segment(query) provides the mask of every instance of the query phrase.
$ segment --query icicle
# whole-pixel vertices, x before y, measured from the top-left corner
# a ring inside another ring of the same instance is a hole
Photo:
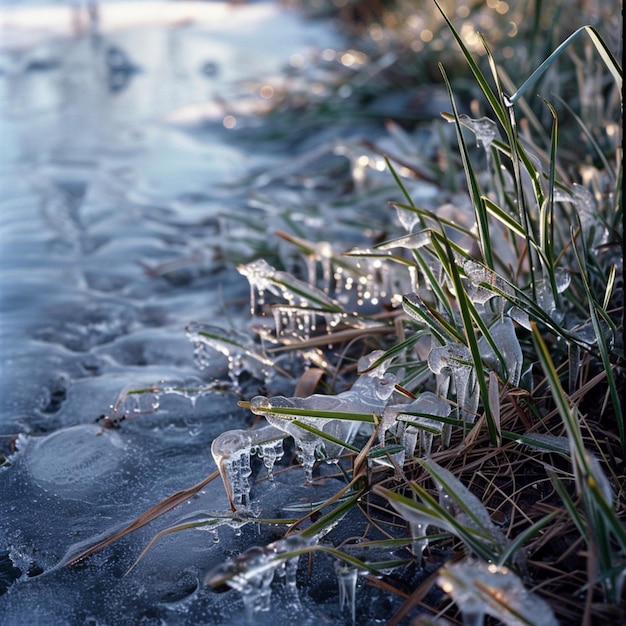
[[[339,592],[339,599],[340,609],[344,611],[344,607],[349,607],[352,623],[356,623],[356,587],[359,570],[353,565],[340,560],[336,560],[334,565],[334,569],[337,577]]]
[[[232,430],[224,432],[212,441],[211,452],[223,482],[232,508],[236,510],[246,509],[249,504],[250,485],[248,480],[252,472],[250,462],[250,456],[255,451],[262,450],[264,463],[272,480],[272,472],[275,461],[282,456],[282,444],[283,432],[271,426],[267,426],[254,430]]]
[[[420,214],[416,211],[410,210],[400,206],[396,205],[396,214],[399,221],[402,226],[408,233],[412,233],[413,229],[420,221]]]
[[[295,576],[299,555],[286,559],[283,555],[301,550],[315,542],[299,535],[291,535],[263,547],[253,547],[213,569],[205,578],[205,585],[218,586],[224,583],[240,592],[246,609],[249,623],[253,623],[256,613],[269,611],[271,607],[271,586],[276,573],[283,575],[288,589],[292,595],[298,595],[295,586]]]
[[[265,303],[264,295],[267,290],[278,296],[278,292],[272,283],[273,278],[276,270],[263,259],[259,259],[245,265],[241,265],[237,267],[238,271],[249,281],[251,293],[250,302],[251,300],[251,315],[254,316],[258,308],[262,308]]]
[[[282,437],[280,440],[258,444],[256,452],[258,456],[262,459],[268,473],[268,478],[272,483],[274,480],[273,468],[276,462],[282,458],[284,454]]]
[[[187,326],[186,331],[187,336],[194,345],[194,352],[197,364],[202,369],[209,365],[211,357],[211,351],[215,351],[227,357],[228,361],[229,373],[235,384],[240,374],[245,371],[262,380],[266,378],[274,365],[271,359],[265,356],[261,350],[248,335],[216,326],[192,322]]]
[[[403,441],[407,458],[413,458],[418,440],[421,444],[421,455],[430,456],[434,435],[434,431],[441,435],[444,428],[444,422],[435,418],[448,416],[451,410],[450,403],[431,392],[423,392],[416,400],[406,406],[399,415],[399,419],[409,422],[405,428],[403,436]]]
[[[444,346],[432,348],[428,356],[428,365],[432,372],[439,376],[448,372],[452,375],[455,385],[456,395],[461,417],[466,422],[472,424],[475,420],[479,398],[474,373],[470,349],[462,344],[456,343],[450,343]]]
[[[252,443],[251,439],[247,432],[242,430],[231,430],[223,433],[214,440],[211,447],[211,452],[225,486],[230,503],[233,510],[245,509],[249,503],[250,484],[248,479],[252,472],[250,462]]]

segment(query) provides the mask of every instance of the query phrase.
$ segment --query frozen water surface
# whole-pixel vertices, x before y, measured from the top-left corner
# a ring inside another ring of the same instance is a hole
[[[206,574],[233,556],[266,545],[259,558],[298,546],[280,543],[285,528],[236,519],[221,479],[212,480],[154,521],[71,567],[62,564],[170,496],[189,488],[220,469],[231,478],[233,497],[267,518],[285,517],[287,505],[310,506],[338,491],[329,466],[325,483],[302,494],[303,471],[285,472],[281,431],[249,431],[253,415],[237,405],[244,375],[267,375],[261,347],[243,346],[237,356],[249,366],[239,369],[215,349],[202,354],[200,369],[185,330],[214,349],[201,324],[232,328],[232,338],[249,319],[248,284],[235,268],[213,258],[229,208],[246,206],[248,189],[230,183],[277,164],[276,154],[239,146],[227,128],[259,104],[244,80],[278,74],[290,58],[337,45],[338,36],[326,21],[307,21],[270,3],[101,3],[99,20],[90,22],[88,11],[64,5],[24,2],[0,7],[0,368],[0,625],[244,624],[250,604],[264,605],[268,582],[273,584],[271,610],[254,614],[257,625],[292,619],[295,606],[301,623],[345,623],[331,558],[316,566],[314,587],[296,559],[272,565],[271,574],[259,573],[260,592],[247,604],[235,590],[221,593],[205,585]],[[187,530],[162,536],[128,574],[124,575],[157,531],[193,520],[218,533]],[[246,441],[218,439],[225,431],[250,432]],[[235,381],[222,390],[214,381],[228,379],[229,370]]]

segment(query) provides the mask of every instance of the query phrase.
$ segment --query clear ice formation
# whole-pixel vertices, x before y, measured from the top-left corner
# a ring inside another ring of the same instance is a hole
[[[402,370],[396,374],[387,371],[390,361],[384,361],[373,367],[383,355],[383,351],[375,351],[359,360],[358,369],[362,373],[351,388],[334,396],[322,394],[314,394],[305,398],[277,396],[270,398],[260,395],[251,399],[250,408],[253,413],[265,417],[270,424],[293,438],[298,449],[299,458],[304,467],[306,483],[311,483],[314,464],[318,455],[322,456],[329,462],[335,462],[345,447],[343,443],[351,445],[363,421],[340,418],[342,413],[352,413],[366,415],[376,414],[379,419],[378,436],[381,449],[385,446],[387,433],[392,432],[399,438],[404,449],[395,455],[396,463],[401,466],[407,458],[412,458],[418,445],[424,455],[430,454],[434,435],[443,433],[444,426],[442,421],[436,418],[449,416],[451,408],[447,401],[430,392],[424,392],[414,400],[395,403],[393,397],[397,380],[403,375]],[[337,418],[319,416],[314,414],[321,411],[336,414]],[[388,464],[386,456],[372,458],[373,462]],[[297,416],[288,412],[292,408]],[[311,415],[306,414],[307,409],[311,411]]]
[[[499,276],[493,271],[487,268],[481,264],[471,259],[463,259],[462,266],[465,273],[470,282],[470,284],[467,292],[470,298],[475,303],[482,304],[499,295],[494,289],[507,295],[512,295],[514,290]]]
[[[299,535],[289,535],[264,547],[253,547],[211,570],[205,578],[205,584],[212,586],[226,584],[241,593],[249,623],[253,623],[254,617],[257,613],[270,611],[271,607],[272,582],[276,576],[282,577],[288,592],[289,601],[296,609],[299,605],[296,582],[296,577],[299,555],[286,556],[290,553],[304,550],[316,541]]]
[[[499,361],[493,349],[483,336],[479,341],[480,352],[485,362],[495,371],[500,371],[503,380],[513,386],[518,386],[521,378],[523,363],[523,353],[515,331],[513,320],[508,316],[496,319],[489,329],[489,333],[503,360],[504,367],[506,371],[502,372]]]
[[[569,193],[555,187],[554,200],[558,202],[568,202],[573,203],[579,218],[582,232],[588,244],[591,248],[595,248],[606,240],[607,228],[599,218],[600,212],[597,206],[596,201],[592,193],[585,186],[574,183]]]
[[[118,469],[123,460],[126,446],[123,439],[114,431],[110,429],[105,430],[97,425],[78,425],[56,431],[44,437],[23,437],[18,440],[18,450],[31,447],[27,459],[28,470],[32,479],[43,489],[61,498],[81,500],[107,489],[106,475],[113,475]]]
[[[454,382],[456,397],[460,418],[465,422],[470,424],[475,421],[479,399],[477,384],[471,353],[468,347],[459,343],[451,342],[443,346],[436,346],[432,348],[428,356],[428,365],[431,371],[436,375],[438,388],[447,390],[448,380],[450,376]]]
[[[334,569],[337,577],[339,592],[339,599],[340,609],[344,611],[344,607],[349,607],[351,619],[353,625],[356,621],[356,588],[359,571],[354,565],[345,562],[341,560],[335,560]]]
[[[194,352],[197,365],[202,369],[206,368],[210,363],[215,350],[226,357],[228,361],[229,374],[235,384],[240,374],[247,371],[257,378],[263,380],[267,377],[274,366],[273,361],[265,355],[260,347],[246,334],[216,326],[194,322],[189,324],[186,329],[187,336],[194,345]]]
[[[383,355],[382,351],[376,351],[359,360],[359,371],[363,372],[351,388],[334,396],[321,394],[314,394],[305,398],[277,396],[270,398],[263,396],[256,396],[251,401],[251,412],[264,416],[271,425],[292,436],[299,451],[300,458],[305,470],[305,479],[307,483],[312,483],[312,474],[317,452],[322,453],[327,460],[332,461],[337,459],[344,447],[341,443],[327,439],[298,425],[294,416],[277,411],[273,413],[271,409],[295,409],[299,411],[309,409],[313,412],[326,411],[338,414],[344,413],[377,414],[381,415],[394,391],[396,380],[395,374],[386,372],[389,362],[384,362],[372,369],[372,365]],[[348,419],[319,417],[305,414],[297,416],[297,421],[342,442],[352,444],[362,422]]]
[[[255,315],[258,308],[264,306],[266,292],[282,299],[287,305],[277,305],[278,312],[275,317],[277,324],[277,335],[291,335],[299,332],[301,336],[308,336],[315,327],[316,311],[327,316],[336,324],[343,314],[343,310],[337,302],[330,297],[327,293],[311,284],[294,278],[291,274],[276,269],[263,259],[259,259],[250,263],[238,266],[238,271],[247,278],[250,285],[251,295],[251,314]]]
[[[529,623],[528,619],[531,615],[533,626],[557,626],[558,623],[548,603],[538,596],[528,591],[518,576],[506,567],[471,559],[467,559],[461,562],[448,565],[439,571],[438,583],[446,594],[450,595],[462,612],[464,626],[483,626],[485,614],[492,616],[506,626],[523,626]]]
[[[406,458],[413,458],[419,443],[421,456],[429,456],[432,449],[433,438],[435,433],[441,435],[445,426],[444,422],[435,418],[447,417],[451,411],[451,405],[444,399],[431,392],[426,391],[422,393],[402,411],[398,414],[397,418],[405,423],[403,436],[403,440]]]
[[[255,452],[262,459],[267,470],[269,479],[273,481],[273,466],[283,455],[282,441],[284,437],[284,432],[270,425],[252,430],[232,430],[224,432],[214,439],[211,446],[211,453],[220,473],[231,507],[233,511],[246,510],[250,503],[250,493],[251,489],[249,478],[252,473],[250,458]]]

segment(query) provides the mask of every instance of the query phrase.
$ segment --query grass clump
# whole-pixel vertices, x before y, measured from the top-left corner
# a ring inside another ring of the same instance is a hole
[[[478,94],[469,107],[460,101],[445,61],[438,66],[450,105],[435,133],[425,134],[388,123],[388,137],[369,142],[338,141],[329,153],[317,148],[286,174],[309,179],[298,211],[290,195],[257,196],[256,207],[271,207],[274,230],[250,227],[250,248],[237,258],[240,272],[250,281],[257,341],[233,340],[233,334],[195,324],[187,331],[199,350],[217,350],[230,356],[233,383],[252,371],[264,386],[240,404],[271,424],[266,440],[292,440],[309,482],[316,485],[320,461],[332,462],[342,487],[310,510],[282,520],[265,520],[287,527],[283,539],[209,574],[208,584],[229,584],[243,593],[252,615],[267,599],[249,591],[261,579],[266,590],[276,570],[293,568],[299,555],[322,551],[335,560],[342,601],[354,601],[349,581],[359,576],[399,599],[387,622],[394,625],[419,613],[424,624],[444,618],[475,625],[487,615],[507,624],[589,624],[626,619],[623,594],[626,577],[625,421],[621,399],[624,390],[622,172],[619,111],[623,72],[596,27],[577,28],[548,50],[540,49],[541,14],[533,22],[534,35],[523,63],[498,63],[484,36],[469,44],[437,0],[434,5],[474,82],[468,93]],[[232,524],[263,521],[249,506],[249,488],[240,471],[267,441],[250,443],[238,444],[214,457],[229,494]],[[575,103],[548,88],[545,75],[566,76],[566,56],[580,73],[580,46],[601,63],[599,94],[605,118],[586,121],[591,112],[581,91]],[[331,153],[350,162],[351,195],[333,200],[323,158]],[[436,583],[454,601],[424,602]],[[213,518],[182,522],[170,531],[218,523]],[[340,533],[345,519],[359,532],[358,541]],[[390,193],[395,199],[369,217],[362,209],[384,204]],[[505,72],[509,64],[528,74],[524,81]],[[416,137],[425,142],[421,155]]]

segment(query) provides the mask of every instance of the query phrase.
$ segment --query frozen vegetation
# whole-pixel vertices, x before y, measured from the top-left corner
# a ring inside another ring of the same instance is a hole
[[[586,186],[568,178],[556,165],[556,156],[516,133],[526,83],[511,96],[492,89],[437,3],[432,4],[441,28],[456,38],[486,102],[460,111],[451,88],[445,116],[406,128],[373,114],[386,98],[366,93],[377,75],[400,60],[392,51],[377,56],[351,49],[327,21],[309,21],[267,3],[213,9],[233,22],[156,23],[153,17],[127,31],[106,32],[106,19],[72,36],[2,50],[0,129],[9,137],[2,159],[2,279],[4,288],[0,489],[0,624],[276,624],[277,620],[310,624],[440,624],[452,601],[464,626],[480,626],[488,616],[508,626],[552,626],[576,611],[543,598],[550,523],[573,526],[596,559],[586,597],[588,616],[603,603],[617,615],[626,574],[620,474],[608,462],[626,448],[617,367],[623,357],[619,331],[618,201],[597,191],[620,178],[589,167]],[[577,418],[590,379],[603,384],[603,405],[611,414],[606,454],[593,445],[595,432]],[[621,86],[621,69],[592,31],[580,31],[591,39],[607,73]],[[291,33],[283,43],[272,40],[277,31]]]

